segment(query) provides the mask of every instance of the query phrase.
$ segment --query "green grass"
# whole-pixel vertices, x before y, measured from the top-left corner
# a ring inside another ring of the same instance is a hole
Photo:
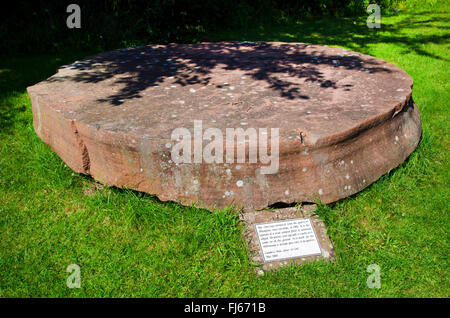
[[[383,16],[381,30],[366,29],[365,19],[328,19],[292,22],[277,26],[257,28],[243,32],[208,35],[208,40],[249,40],[310,42],[344,47],[379,57],[404,68],[414,79],[414,99],[420,110],[423,127],[423,135],[420,145],[407,161],[361,193],[332,205],[320,206],[319,213],[326,225],[337,254],[335,262],[316,262],[301,266],[293,266],[257,276],[247,256],[247,246],[242,235],[243,227],[235,213],[226,210],[215,213],[171,203],[161,203],[153,196],[115,188],[102,187],[89,178],[72,172],[33,132],[31,106],[25,87],[51,76],[59,65],[71,62],[93,52],[66,53],[61,55],[8,58],[0,58],[0,297],[235,297],[449,297],[449,152],[448,121],[450,93],[449,7],[447,2],[440,8],[420,12],[402,11],[396,16]],[[67,266],[73,263],[81,265],[81,289],[66,288]],[[366,285],[367,276],[366,267],[377,263],[381,268],[381,289],[369,289]]]

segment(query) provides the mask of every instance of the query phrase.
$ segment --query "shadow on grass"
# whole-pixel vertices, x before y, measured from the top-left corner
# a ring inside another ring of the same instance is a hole
[[[242,40],[265,41],[299,42],[338,46],[343,46],[366,54],[370,45],[383,43],[394,44],[399,47],[403,48],[403,53],[413,52],[419,55],[426,56],[436,59],[449,61],[447,57],[436,55],[426,51],[422,47],[429,44],[442,44],[449,43],[450,33],[439,35],[428,32],[433,29],[441,31],[450,29],[450,16],[445,12],[422,11],[414,13],[402,13],[398,16],[382,16],[381,29],[369,29],[366,25],[366,17],[352,18],[340,18],[304,19],[300,21],[288,21],[280,25],[264,26],[239,33],[231,32],[211,37],[206,36],[204,40],[230,40],[238,38]],[[383,18],[398,18],[399,21],[385,23]],[[425,32],[415,33],[418,29],[429,29]]]
[[[26,92],[27,87],[43,80],[54,74],[60,65],[71,62],[75,59],[85,56],[87,53],[66,53],[68,52],[52,56],[43,56],[19,57],[15,58],[7,57],[0,57],[0,132],[5,133],[10,133],[15,124],[18,120],[18,115],[26,111],[26,101],[20,95]]]
[[[87,186],[83,186],[83,194],[86,196],[92,196],[99,195],[101,200],[109,201],[110,199],[108,192],[114,195],[121,195],[125,194],[127,195],[122,197],[124,200],[145,199],[147,204],[148,203],[158,208],[158,210],[164,210],[171,214],[173,210],[179,213],[186,213],[191,210],[193,210],[197,213],[202,213],[206,215],[211,213],[211,211],[219,213],[220,212],[237,215],[239,214],[240,209],[236,206],[231,205],[224,208],[217,208],[210,210],[200,207],[197,203],[187,206],[183,205],[178,202],[170,200],[164,201],[160,200],[158,196],[128,188],[122,188],[115,186],[111,186],[105,185],[95,180],[90,175],[76,174],[80,181]],[[137,219],[147,212],[141,209],[133,209],[132,215]],[[107,191],[106,194],[102,191]]]

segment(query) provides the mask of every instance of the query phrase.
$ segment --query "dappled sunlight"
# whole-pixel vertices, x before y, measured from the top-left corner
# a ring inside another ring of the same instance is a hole
[[[308,93],[303,91],[302,86],[298,80],[316,83],[323,89],[337,89],[336,82],[330,74],[326,75],[321,68],[325,66],[336,68],[344,68],[348,70],[365,68],[368,73],[391,72],[374,61],[362,60],[359,54],[342,53],[336,54],[317,50],[306,44],[293,44],[262,42],[218,42],[187,45],[178,45],[174,44],[138,47],[104,53],[84,59],[62,67],[63,73],[51,77],[48,81],[72,81],[86,83],[97,83],[102,81],[111,80],[116,84],[122,84],[120,90],[101,101],[108,101],[114,105],[121,105],[125,99],[142,98],[141,94],[145,89],[163,84],[170,78],[175,78],[174,83],[183,86],[199,84],[205,86],[210,84],[212,75],[217,68],[229,71],[237,70],[257,81],[264,82],[281,97],[289,99],[301,98],[308,99]]]

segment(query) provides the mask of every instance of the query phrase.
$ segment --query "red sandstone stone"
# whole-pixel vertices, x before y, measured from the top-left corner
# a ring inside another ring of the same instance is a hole
[[[403,162],[418,144],[421,134],[419,113],[411,98],[412,80],[403,70],[380,59],[350,51],[323,46],[289,43],[247,43],[208,43],[189,45],[148,46],[103,53],[61,68],[50,79],[27,88],[32,101],[35,132],[75,171],[86,174],[103,183],[155,194],[163,201],[172,200],[187,205],[194,204],[211,209],[234,204],[247,210],[261,209],[278,202],[292,203],[297,201],[330,203],[360,191]],[[261,174],[262,163],[236,163],[174,163],[171,159],[171,147],[177,142],[170,139],[173,129],[184,127],[192,133],[195,120],[202,120],[203,129],[218,128],[225,134],[226,128],[269,128],[279,128],[279,168],[276,174]]]

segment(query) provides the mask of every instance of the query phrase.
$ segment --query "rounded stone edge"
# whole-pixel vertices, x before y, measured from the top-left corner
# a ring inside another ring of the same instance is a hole
[[[275,203],[314,202],[331,203],[359,192],[374,182],[385,173],[401,164],[414,150],[420,141],[421,133],[420,115],[416,106],[410,97],[401,109],[395,109],[390,118],[378,121],[375,126],[357,131],[336,142],[306,151],[302,148],[280,153],[280,169],[278,174],[270,175],[259,174],[259,167],[254,165],[237,165],[193,164],[176,166],[170,162],[170,150],[165,148],[160,141],[102,131],[71,119],[66,118],[40,99],[40,93],[30,86],[28,90],[32,103],[34,128],[38,136],[55,151],[70,168],[79,173],[90,175],[96,180],[109,185],[128,188],[156,195],[162,201],[177,201],[184,205],[194,205],[212,210],[232,205],[242,207],[245,211],[263,209]]]

